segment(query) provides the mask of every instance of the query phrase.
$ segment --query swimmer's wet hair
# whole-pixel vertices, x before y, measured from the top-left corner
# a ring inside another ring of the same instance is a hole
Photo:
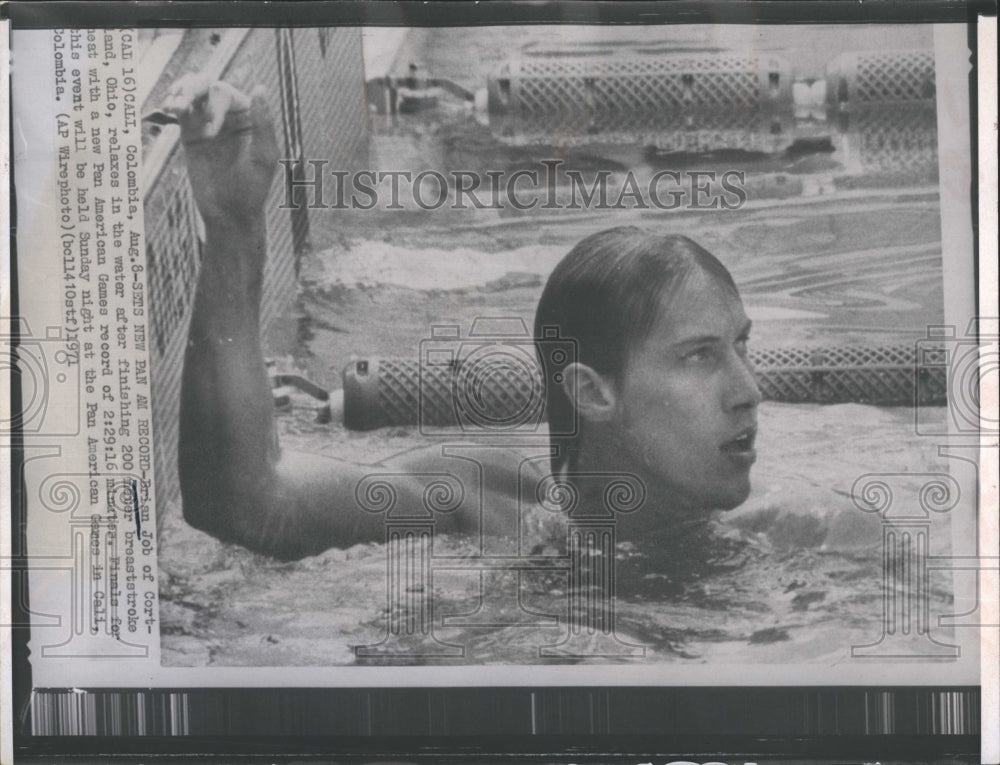
[[[619,382],[630,351],[647,337],[657,317],[661,299],[676,292],[696,268],[715,278],[739,294],[730,272],[716,257],[686,236],[653,234],[636,227],[619,227],[599,232],[583,239],[563,258],[550,275],[538,304],[534,327],[536,342],[545,336],[542,328],[557,327],[561,337],[575,341],[578,361]],[[547,416],[557,452],[552,461],[553,472],[574,468],[579,450],[579,436],[560,436],[573,431],[574,405],[561,386],[545,375]]]

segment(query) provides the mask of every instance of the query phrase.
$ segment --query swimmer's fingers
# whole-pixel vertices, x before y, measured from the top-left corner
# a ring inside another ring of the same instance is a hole
[[[273,123],[269,115],[264,90],[258,89],[251,97],[225,82],[214,81],[202,75],[192,75],[179,80],[174,85],[161,111],[179,123],[185,148],[188,176],[199,211],[205,221],[223,218],[241,221],[259,220],[278,165],[278,145]]]
[[[179,79],[170,90],[162,108],[163,112],[177,119],[181,127],[183,140],[187,143],[210,140],[231,133],[237,133],[250,129],[250,116],[251,100],[247,95],[225,82],[214,80],[204,74],[192,74]]]
[[[175,119],[181,126],[182,134],[185,139],[204,136],[210,120],[207,112],[208,92],[211,82],[209,78],[202,74],[188,74],[173,83],[162,106],[162,111]]]
[[[257,163],[274,172],[279,154],[279,146],[275,128],[266,97],[266,89],[262,86],[257,86],[252,93],[249,109],[249,114],[253,143],[252,142],[254,158]]]

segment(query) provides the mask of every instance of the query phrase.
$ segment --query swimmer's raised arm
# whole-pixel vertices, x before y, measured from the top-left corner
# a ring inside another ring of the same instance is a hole
[[[354,489],[370,468],[307,454],[281,452],[274,423],[272,398],[260,343],[260,303],[266,250],[265,203],[277,165],[279,147],[262,93],[251,98],[225,83],[192,76],[178,83],[164,109],[180,121],[192,191],[205,225],[205,244],[183,369],[180,415],[179,470],[184,516],[190,524],[222,539],[282,558],[299,558],[331,547],[384,538],[382,519],[357,510]]]

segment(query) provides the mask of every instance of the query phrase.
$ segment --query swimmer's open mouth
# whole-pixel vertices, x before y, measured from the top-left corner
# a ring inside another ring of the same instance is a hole
[[[720,447],[721,450],[726,452],[737,453],[749,452],[753,450],[756,436],[756,427],[749,427],[738,434],[736,438],[730,440],[724,443]]]

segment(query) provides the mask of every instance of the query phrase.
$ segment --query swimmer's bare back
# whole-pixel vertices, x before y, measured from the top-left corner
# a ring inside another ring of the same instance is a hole
[[[205,226],[204,256],[198,281],[183,370],[180,413],[179,472],[184,517],[191,525],[223,540],[283,559],[295,559],[336,547],[385,539],[385,515],[359,509],[356,491],[376,468],[283,449],[278,442],[260,338],[260,302],[266,250],[266,199],[278,165],[279,151],[274,126],[261,91],[250,97],[225,83],[191,75],[175,84],[163,109],[179,120],[191,187]],[[472,532],[479,530],[482,491],[491,493],[493,506],[506,495],[512,502],[517,482],[510,465],[492,473],[485,486],[473,460],[441,458],[438,451],[421,450],[396,462],[392,483],[399,505],[420,507],[428,484],[423,475],[444,471],[455,476],[466,488],[461,506],[436,518],[440,532]]]

